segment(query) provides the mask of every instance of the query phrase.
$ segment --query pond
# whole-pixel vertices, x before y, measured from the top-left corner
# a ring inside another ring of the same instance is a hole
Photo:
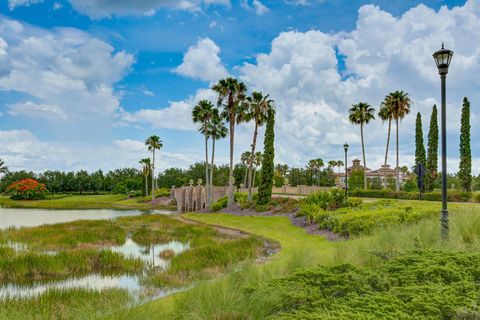
[[[149,213],[160,214],[172,214],[172,211],[160,210],[143,211],[139,210],[111,210],[107,209],[97,210],[60,210],[38,209],[26,209],[0,208],[0,229],[5,229],[11,227],[33,227],[45,224],[51,224],[75,221],[78,220],[107,220],[125,216],[136,216]]]

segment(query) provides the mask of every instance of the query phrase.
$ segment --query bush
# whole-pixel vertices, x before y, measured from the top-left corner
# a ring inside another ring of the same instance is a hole
[[[169,197],[170,195],[170,190],[166,188],[160,188],[155,191],[155,197]]]
[[[271,317],[263,317],[270,319],[324,319],[328,320],[373,319],[478,319],[478,310],[477,303],[480,298],[478,287],[478,279],[480,272],[480,253],[471,253],[425,250],[424,251],[412,252],[386,262],[382,265],[373,267],[358,267],[346,264],[329,267],[319,267],[297,271],[288,277],[274,279],[258,285],[251,293],[253,297],[267,297],[262,300]]]
[[[33,179],[28,178],[12,183],[6,190],[7,194],[9,194],[13,200],[34,200],[41,199],[45,198],[45,197],[48,192],[46,188],[45,184],[39,182]]]
[[[211,210],[215,212],[219,211],[222,209],[226,208],[228,204],[228,197],[223,197],[219,199],[211,205]]]
[[[400,192],[385,190],[355,190],[348,193],[354,197],[381,198],[401,199],[406,200],[420,200],[420,196],[419,192],[412,192],[400,191]],[[453,202],[469,202],[472,198],[472,194],[468,192],[463,192],[451,190],[448,190],[447,195],[448,201]],[[442,192],[429,192],[423,194],[423,200],[432,201],[442,201]]]
[[[333,189],[330,191],[321,191],[314,193],[310,195],[304,199],[304,204],[309,205],[315,205],[324,210],[336,210],[339,208],[346,206],[347,202],[346,200],[344,191],[337,189]]]

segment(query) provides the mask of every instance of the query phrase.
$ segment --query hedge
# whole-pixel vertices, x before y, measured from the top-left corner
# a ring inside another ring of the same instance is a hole
[[[385,190],[354,190],[349,192],[349,195],[355,197],[382,198],[400,199],[407,200],[420,200],[420,196],[419,192],[412,192],[398,191],[400,192]],[[447,200],[450,202],[470,202],[472,199],[472,193],[467,192],[453,191],[447,191]],[[430,192],[422,194],[422,200],[433,201],[442,201],[442,192]]]

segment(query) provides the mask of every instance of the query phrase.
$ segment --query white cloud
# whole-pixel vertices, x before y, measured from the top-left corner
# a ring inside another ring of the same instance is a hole
[[[134,61],[134,57],[124,51],[116,52],[112,46],[85,33],[74,29],[60,28],[48,31],[28,25],[0,16],[0,33],[4,39],[0,41],[0,71],[6,69],[2,65],[2,61],[7,61],[7,72],[0,73],[0,90],[18,92],[29,96],[36,101],[39,106],[55,106],[56,114],[61,115],[65,119],[74,114],[73,118],[84,117],[92,114],[108,116],[117,111],[120,105],[118,96],[112,86],[128,72]],[[28,101],[19,101],[25,112]],[[16,115],[26,114],[23,112],[16,112]]]
[[[24,103],[17,103],[8,105],[8,113],[13,116],[23,116],[30,117],[43,118],[52,120],[59,119],[65,120],[69,117],[67,115],[61,107],[54,105],[37,104],[30,101],[28,101]]]
[[[213,5],[219,5],[230,6],[230,0],[138,0],[134,1],[128,0],[69,0],[73,7],[78,11],[92,18],[97,19],[114,16],[141,15],[152,16],[158,9],[165,8],[169,8],[181,10],[196,11],[200,11],[203,7]],[[37,3],[43,2],[43,0],[8,0],[10,11],[19,6],[28,6]]]
[[[345,140],[352,143],[352,157],[360,156],[359,128],[348,124],[347,111],[351,104],[360,101],[368,102],[377,109],[386,94],[395,90],[406,90],[414,101],[412,112],[401,124],[400,150],[411,156],[401,158],[402,163],[410,164],[414,141],[414,125],[416,111],[422,111],[425,135],[426,137],[432,104],[439,100],[439,77],[431,55],[439,48],[442,41],[455,52],[448,78],[448,107],[449,155],[458,156],[459,110],[463,96],[469,96],[473,106],[480,103],[478,74],[480,70],[480,6],[479,1],[469,0],[464,6],[451,9],[444,7],[437,12],[423,5],[411,9],[399,17],[395,17],[375,6],[367,5],[360,9],[356,28],[348,33],[327,34],[320,31],[282,33],[273,40],[270,52],[256,55],[256,63],[246,63],[238,68],[242,79],[255,89],[270,93],[277,106],[277,160],[303,166],[309,158],[317,157],[342,159],[343,153],[342,145]],[[382,162],[387,131],[378,120],[366,126],[367,164],[372,167]],[[336,50],[345,57],[346,70],[340,70]],[[478,150],[478,133],[472,129],[472,148]],[[478,110],[472,107],[472,128],[478,121]],[[390,162],[393,163],[394,149],[394,139],[392,139]]]
[[[195,45],[191,46],[185,54],[182,63],[173,71],[179,74],[188,77],[199,79],[206,81],[215,81],[227,76],[228,72],[223,65],[219,56],[220,52],[220,47],[215,44],[210,38],[199,39]]]
[[[7,42],[2,38],[0,36],[0,77],[7,75],[10,71],[11,69],[9,59],[7,52],[8,46]]]
[[[119,126],[140,124],[148,124],[154,128],[158,128],[182,130],[196,130],[196,125],[192,123],[191,113],[194,106],[198,101],[206,99],[208,100],[215,101],[216,95],[212,90],[208,89],[197,90],[196,95],[188,97],[188,98],[182,101],[172,101],[168,107],[160,109],[142,109],[131,113],[123,111],[118,115],[119,120],[118,124]]]
[[[249,10],[254,10],[257,15],[262,15],[270,11],[270,9],[261,2],[262,1],[256,0],[252,0],[250,5],[249,0],[242,0],[241,2],[241,6]]]

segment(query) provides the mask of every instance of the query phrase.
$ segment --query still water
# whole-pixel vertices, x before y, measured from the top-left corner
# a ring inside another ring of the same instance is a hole
[[[172,214],[172,211],[158,210],[145,211],[135,210],[97,210],[59,210],[37,209],[26,209],[0,208],[0,229],[5,229],[9,227],[33,227],[45,224],[51,224],[75,221],[76,220],[106,220],[113,219],[124,216],[135,216],[148,213],[155,214]]]

